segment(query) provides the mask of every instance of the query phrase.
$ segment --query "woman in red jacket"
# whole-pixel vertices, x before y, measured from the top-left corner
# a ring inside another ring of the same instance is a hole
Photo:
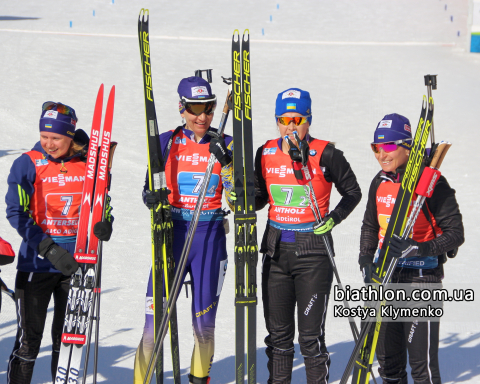
[[[61,103],[45,102],[42,107],[42,111],[39,123],[40,139],[31,150],[23,154],[13,162],[8,179],[8,189],[5,199],[7,206],[7,218],[22,239],[17,258],[17,272],[15,286],[15,298],[17,310],[17,333],[14,347],[8,363],[7,376],[7,383],[30,383],[43,335],[49,302],[53,296],[55,304],[51,334],[52,338],[52,355],[51,370],[53,379],[56,373],[70,282],[70,277],[80,266],[73,257],[75,246],[81,198],[83,189],[85,170],[84,142],[89,137],[81,130],[76,130],[77,118],[74,109]],[[95,235],[102,240],[108,240],[111,233],[111,225],[108,232],[104,237],[96,230]],[[105,223],[97,223],[101,227]]]
[[[455,191],[449,185],[445,177],[441,176],[431,198],[427,198],[424,205],[427,208],[420,213],[413,228],[413,238],[391,237],[388,255],[400,259],[391,281],[395,283],[440,283],[443,278],[443,255],[461,245],[464,240],[462,218],[455,196]],[[382,170],[375,177],[370,186],[365,214],[361,231],[359,264],[366,282],[370,282],[370,278],[381,247],[408,160],[412,143],[412,136],[410,122],[406,117],[396,114],[388,114],[380,121],[374,134],[374,140],[371,145],[375,156]],[[414,383],[441,383],[438,358],[439,332],[439,322],[418,319],[412,322],[382,322],[377,345],[377,358],[380,365],[379,372],[384,382],[408,384],[406,368],[407,360],[407,351]]]

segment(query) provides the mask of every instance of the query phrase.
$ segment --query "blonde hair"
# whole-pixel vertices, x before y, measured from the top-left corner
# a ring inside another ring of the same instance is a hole
[[[68,157],[70,157],[78,153],[81,153],[82,155],[86,154],[87,150],[86,146],[85,144],[81,144],[76,142],[72,139],[71,144],[70,142],[70,147],[68,151]]]

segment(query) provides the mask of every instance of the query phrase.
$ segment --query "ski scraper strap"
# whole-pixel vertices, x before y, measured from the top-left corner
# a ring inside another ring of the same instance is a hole
[[[297,180],[298,184],[302,185],[306,185],[313,180],[313,171],[309,162],[308,161],[306,165],[304,165],[303,166],[301,162],[292,161],[293,171],[294,169],[294,174]]]
[[[429,198],[432,196],[435,186],[441,175],[441,173],[439,170],[428,167],[426,167],[423,172],[421,176],[415,191],[416,194]]]

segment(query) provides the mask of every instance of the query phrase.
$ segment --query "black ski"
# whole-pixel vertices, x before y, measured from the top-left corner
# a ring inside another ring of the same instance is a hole
[[[174,269],[174,263],[172,250],[173,236],[173,228],[171,216],[171,209],[168,199],[169,191],[166,184],[164,160],[160,145],[158,128],[153,94],[151,70],[149,35],[149,9],[141,9],[138,24],[138,33],[143,75],[146,119],[148,155],[149,189],[149,198],[156,202],[151,211],[152,257],[152,275],[155,334],[156,336],[164,314],[163,292],[164,286],[168,296]],[[180,373],[177,320],[175,305],[170,308],[171,313],[170,320],[172,363],[175,384],[180,384]],[[157,380],[157,384],[163,383],[163,349],[158,352],[155,368]]]
[[[244,31],[241,47],[239,31],[235,29],[232,40],[232,77],[234,108],[233,130],[234,186],[237,198],[235,202],[235,288],[236,294],[235,305],[236,355],[235,353],[236,380],[237,384],[244,382],[245,370],[245,307],[247,307],[247,365],[248,383],[256,383],[256,314],[257,296],[256,269],[258,258],[258,251],[256,229],[255,197],[254,182],[254,168],[252,124],[250,61],[249,30]]]
[[[394,234],[402,236],[408,219],[409,209],[425,156],[425,150],[432,124],[433,116],[433,100],[430,96],[428,103],[428,111],[426,98],[424,98],[420,117],[406,169],[396,200],[383,243],[379,258],[376,263],[377,267],[372,279],[373,283],[387,287],[397,264],[398,260],[391,260],[388,256],[389,240]],[[340,384],[346,384],[353,368],[352,383],[365,384],[369,382],[370,371],[373,361],[382,319],[380,309],[386,302],[374,303],[377,314],[377,319],[363,322],[360,334],[343,375]]]

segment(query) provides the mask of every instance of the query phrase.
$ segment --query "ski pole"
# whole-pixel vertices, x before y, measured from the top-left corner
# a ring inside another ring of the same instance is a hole
[[[100,312],[100,308],[101,286],[101,282],[102,260],[103,242],[100,242],[99,259],[100,257],[99,264],[97,267],[99,271],[98,278],[98,289],[97,293],[98,299],[96,303],[96,321],[95,336],[94,359],[93,380],[93,384],[97,383],[98,356],[99,344],[99,334]]]
[[[7,295],[12,298],[13,301],[15,301],[14,295],[14,291],[8,288],[7,286],[1,278],[0,279],[0,288],[1,292],[5,293]]]
[[[315,226],[320,226],[324,224],[311,180],[311,173],[307,168],[302,172],[303,176],[303,182],[297,178],[298,184],[302,184],[307,198],[314,215],[316,223]],[[336,280],[340,290],[343,290],[343,287],[334,258],[334,254],[329,241],[325,235],[320,236],[324,243]],[[349,323],[355,343],[357,342],[359,335],[358,329],[354,319],[350,314],[350,307],[348,302],[345,297],[343,301],[345,308],[348,308],[349,317],[348,318]],[[287,134],[284,139],[292,150],[296,150],[296,147]],[[297,132],[295,130],[293,134],[297,143],[301,145],[302,142],[299,137]],[[302,156],[302,163],[303,167],[307,167],[308,158]],[[375,384],[376,384],[376,381],[371,367],[370,371]],[[309,150],[307,148],[300,152],[300,154],[304,153]],[[308,187],[304,182],[308,181]],[[308,171],[308,174],[304,173]]]
[[[157,357],[157,352],[161,347],[167,331],[168,325],[171,315],[170,309],[176,301],[178,297],[181,285],[181,281],[186,267],[186,264],[198,222],[201,210],[206,194],[211,176],[216,160],[215,156],[211,153],[208,163],[203,182],[188,231],[187,236],[180,258],[179,264],[172,286],[172,291],[166,306],[166,312],[164,312],[160,326],[158,330],[154,348],[147,369],[144,384],[151,384],[153,371],[152,366],[156,365]],[[217,134],[222,136],[228,117],[230,106],[231,84],[229,84],[229,88]],[[227,80],[223,80],[228,84]]]
[[[92,305],[92,313],[90,317],[90,325],[88,333],[85,357],[84,362],[84,369],[82,383],[86,383],[87,372],[88,368],[89,356],[91,344],[91,340],[93,328],[92,325],[94,319],[95,321],[95,335],[94,358],[93,384],[96,384],[97,380],[98,351],[99,335],[100,307],[101,281],[102,253],[103,246],[103,242],[100,240],[99,245],[98,260],[95,281],[94,293]]]
[[[302,184],[309,203],[315,217],[316,224],[315,226],[323,225],[324,224],[313,187],[311,181],[308,181],[308,186],[297,179],[298,182]],[[333,255],[334,254],[327,236],[322,235],[321,237],[325,245],[330,262],[339,287],[343,291],[343,287]],[[357,340],[359,333],[355,322],[352,316],[348,316],[349,322],[355,342]],[[285,140],[291,149],[295,145],[286,134]],[[300,146],[301,141],[296,130],[293,134],[297,142]],[[345,298],[343,301],[346,308],[351,309],[348,302]],[[308,157],[302,165],[307,166]]]
[[[435,90],[437,89],[437,78],[436,80],[437,75],[426,75],[424,76],[425,82],[426,87],[427,85],[427,93],[429,100],[432,96],[432,89]],[[434,129],[434,123],[432,118],[431,135],[431,139],[432,151],[433,149],[435,144]]]
[[[84,363],[84,367],[82,383],[86,383],[86,379],[88,368],[89,356],[91,344],[91,339],[93,328],[93,320],[95,320],[95,336],[94,361],[93,384],[96,384],[97,380],[98,347],[99,339],[100,306],[101,284],[102,261],[103,251],[103,241],[98,241],[98,246],[97,250],[98,258],[95,274],[95,283],[93,289],[92,305],[91,309],[87,341]],[[110,142],[110,150],[108,162],[108,178],[105,188],[103,204],[102,221],[105,217],[105,209],[107,205],[108,197],[108,192],[110,191],[111,183],[111,170],[113,162],[113,156],[118,142]]]

